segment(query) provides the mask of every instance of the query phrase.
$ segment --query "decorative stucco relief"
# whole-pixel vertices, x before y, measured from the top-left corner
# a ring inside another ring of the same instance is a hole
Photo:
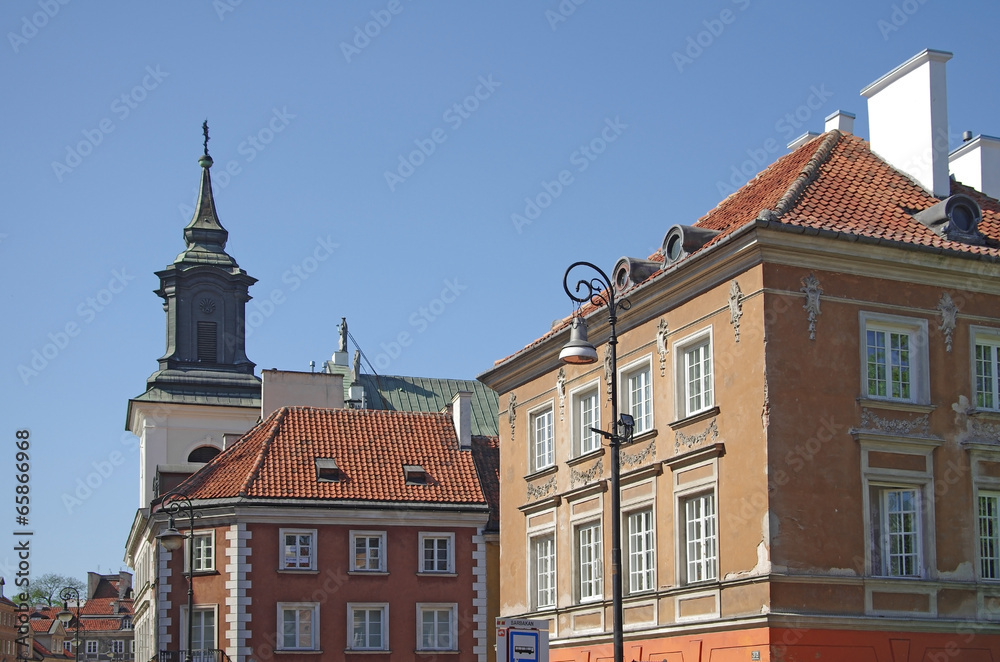
[[[577,482],[585,484],[589,483],[603,474],[604,468],[602,459],[599,459],[589,470],[582,472],[578,471],[575,469],[571,469],[570,478],[571,486],[575,486]]]
[[[508,411],[507,411],[511,434],[511,441],[514,441],[514,437],[516,416],[516,397],[514,393],[511,393],[509,397]]]
[[[679,450],[683,446],[689,449],[704,442],[710,438],[714,441],[718,438],[717,419],[713,418],[703,432],[695,435],[687,435],[679,431],[675,431],[675,452]]]
[[[728,302],[730,313],[730,322],[734,329],[736,342],[740,341],[740,320],[742,316],[742,302],[743,296],[738,282],[734,280],[731,285]]]
[[[604,364],[604,374],[608,401],[611,402],[612,390],[612,383],[613,375],[611,355],[611,345],[608,344],[605,349]]]
[[[560,420],[564,420],[565,399],[566,393],[566,375],[564,367],[560,367],[557,377],[557,390],[559,397]]]
[[[941,320],[938,329],[945,334],[946,351],[951,353],[953,342],[953,333],[955,329],[958,309],[951,297],[949,293],[945,292],[939,301],[937,308],[940,312],[941,316]]]
[[[641,452],[634,454],[629,454],[624,452],[620,452],[619,463],[620,468],[624,468],[628,467],[637,466],[650,457],[655,457],[656,449],[655,438]]]
[[[556,477],[552,476],[549,480],[539,485],[527,484],[527,496],[528,500],[536,500],[544,497],[555,490],[556,486]]]
[[[668,325],[665,318],[660,318],[656,336],[656,340],[657,352],[659,356],[660,370],[661,377],[666,375],[666,356],[668,352],[667,343]]]
[[[823,293],[818,279],[811,273],[806,277],[801,280],[803,287],[799,290],[805,294],[805,301],[803,308],[807,311],[809,336],[810,340],[815,340],[816,332],[816,325],[817,317],[821,314],[820,307],[820,298]]]
[[[906,420],[886,418],[875,413],[870,409],[863,407],[861,417],[861,429],[903,436],[917,434],[925,436],[930,435],[929,414]]]

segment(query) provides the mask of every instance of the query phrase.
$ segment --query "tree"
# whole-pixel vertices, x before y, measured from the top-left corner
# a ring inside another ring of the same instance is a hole
[[[77,578],[53,573],[47,573],[31,580],[28,603],[33,604],[44,604],[51,607],[54,601],[58,604],[59,600],[59,593],[61,589],[68,586],[77,589],[80,593],[81,600],[86,599],[86,584]],[[21,602],[18,598],[15,602]]]

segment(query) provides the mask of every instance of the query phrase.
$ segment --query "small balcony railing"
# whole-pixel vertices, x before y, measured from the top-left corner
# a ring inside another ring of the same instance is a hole
[[[227,654],[221,649],[193,649],[191,652],[191,662],[232,662]],[[186,662],[186,651],[164,650],[158,652],[151,662]]]

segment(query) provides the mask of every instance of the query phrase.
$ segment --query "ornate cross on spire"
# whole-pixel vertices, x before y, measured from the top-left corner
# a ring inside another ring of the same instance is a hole
[[[203,131],[204,139],[204,155],[209,156],[208,148],[209,134],[208,129],[207,118],[203,123],[202,127]]]

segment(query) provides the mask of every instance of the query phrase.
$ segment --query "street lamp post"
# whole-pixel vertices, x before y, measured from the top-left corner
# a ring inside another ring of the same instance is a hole
[[[616,300],[613,286],[608,276],[598,267],[590,262],[579,261],[572,264],[565,272],[563,283],[566,294],[577,304],[607,305],[609,315],[610,335],[608,342],[610,358],[610,393],[613,423],[611,432],[592,428],[592,430],[608,440],[611,451],[611,532],[612,544],[611,555],[614,662],[623,662],[623,618],[621,562],[620,449],[622,442],[630,439],[634,428],[634,418],[628,414],[623,414],[620,419],[618,413],[616,331],[617,309],[627,310],[630,304],[624,299]],[[570,364],[590,364],[597,361],[597,349],[588,341],[585,321],[581,316],[574,316],[570,340],[560,353],[560,360]],[[577,267],[591,269],[600,276],[577,280],[572,291],[570,274]]]
[[[185,662],[192,662],[193,607],[194,533],[194,524],[195,516],[193,504],[188,496],[179,492],[172,492],[161,498],[161,507],[169,513],[169,519],[168,528],[157,536],[162,546],[169,551],[173,552],[182,547],[186,538],[188,543],[187,571],[184,573],[188,581],[187,602],[187,616],[185,658]],[[186,536],[178,531],[175,526],[175,517],[182,509],[186,511],[189,521],[189,529]]]
[[[63,601],[63,610],[57,614],[57,618],[62,622],[65,628],[71,622],[73,615],[68,608],[68,602],[72,597],[75,601],[76,609],[76,621],[77,621],[74,638],[75,660],[79,662],[80,656],[80,631],[83,627],[80,617],[80,597],[79,590],[71,586],[67,586],[60,590],[60,597]]]

